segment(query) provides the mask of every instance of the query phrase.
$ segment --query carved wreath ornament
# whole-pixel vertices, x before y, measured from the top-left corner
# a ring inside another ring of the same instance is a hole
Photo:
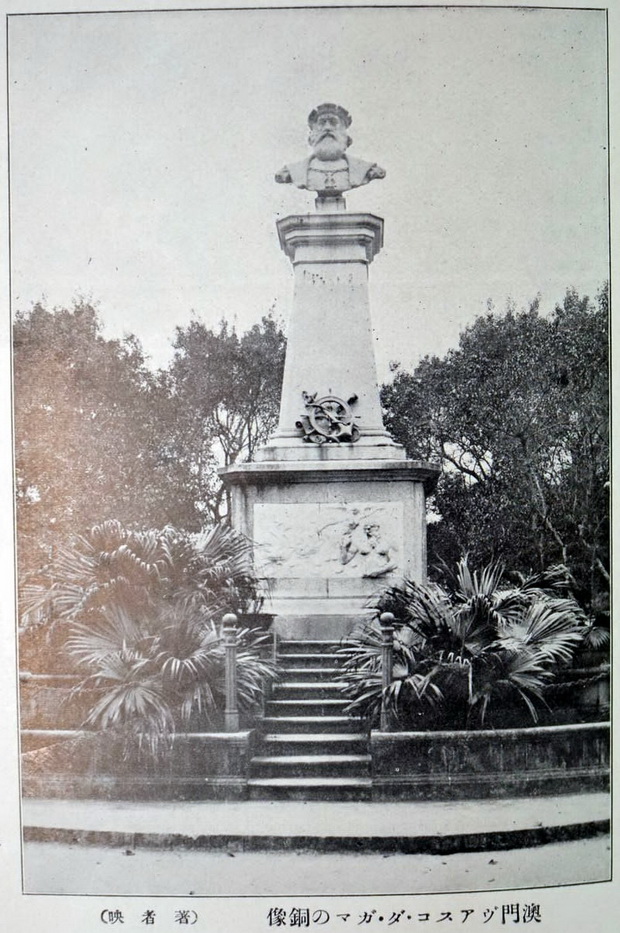
[[[335,396],[327,395],[317,399],[317,392],[311,395],[303,391],[302,396],[307,410],[296,423],[296,427],[304,432],[303,440],[307,442],[322,445],[328,443],[356,442],[360,436],[360,430],[354,422],[356,417],[352,412],[350,406],[358,402],[358,396],[354,395],[345,401]]]

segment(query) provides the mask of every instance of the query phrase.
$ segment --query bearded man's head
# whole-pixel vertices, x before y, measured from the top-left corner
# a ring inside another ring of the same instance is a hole
[[[309,143],[312,148],[314,156],[325,161],[333,161],[341,158],[352,141],[346,130],[351,125],[351,117],[345,109],[337,105],[331,104],[322,104],[310,113],[308,120],[310,128]]]

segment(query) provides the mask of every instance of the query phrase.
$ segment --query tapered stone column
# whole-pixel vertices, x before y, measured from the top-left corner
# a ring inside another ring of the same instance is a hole
[[[296,456],[314,457],[317,447],[305,443],[297,425],[304,410],[303,393],[314,394],[318,397],[333,396],[345,400],[356,398],[351,408],[360,436],[355,450],[368,446],[388,446],[392,458],[398,448],[386,432],[382,420],[372,336],[368,287],[368,266],[381,248],[383,240],[383,220],[371,214],[350,214],[344,212],[286,217],[277,224],[281,247],[290,259],[294,270],[294,293],[282,393],[278,431],[263,456],[278,459],[286,457],[282,448],[293,447]],[[322,457],[334,456],[338,445],[327,444],[321,452]]]

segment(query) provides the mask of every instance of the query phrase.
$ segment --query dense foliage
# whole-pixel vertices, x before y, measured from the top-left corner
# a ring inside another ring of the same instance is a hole
[[[115,729],[149,741],[154,748],[161,738],[180,730],[218,724],[224,697],[224,650],[220,622],[225,611],[248,612],[257,598],[257,582],[252,573],[249,543],[232,530],[219,525],[194,536],[170,527],[162,529],[132,529],[110,520],[57,549],[51,586],[32,585],[24,590],[23,605],[25,623],[36,618],[38,630],[63,629],[62,650],[77,661],[78,669],[87,672],[77,691],[89,690],[93,700],[85,725],[104,730]],[[240,707],[250,708],[260,702],[264,680],[273,676],[273,665],[261,653],[266,637],[260,630],[241,629],[237,665]]]
[[[14,373],[15,445],[19,571],[22,581],[45,565],[54,552],[55,545],[100,519],[122,515],[125,521],[164,524],[171,520],[180,478],[162,461],[158,447],[158,422],[160,407],[155,377],[149,372],[137,341],[132,338],[121,341],[103,339],[96,311],[88,304],[78,303],[70,310],[47,311],[38,304],[28,314],[18,314],[14,327]]]
[[[194,531],[226,514],[216,465],[252,456],[255,446],[271,431],[277,415],[284,342],[282,332],[269,316],[240,337],[225,325],[212,332],[196,321],[177,332],[175,357],[166,371],[155,374],[149,369],[137,340],[132,336],[121,341],[104,338],[96,309],[79,301],[72,308],[49,311],[40,305],[17,315],[14,326],[14,386],[19,581],[48,580],[50,562],[69,535],[78,534],[98,522],[121,518],[123,522],[163,528],[167,524]]]
[[[442,358],[425,357],[412,374],[397,369],[393,383],[382,390],[388,428],[412,457],[440,461],[443,468],[434,503],[436,521],[429,526],[429,564],[437,579],[445,579],[441,565],[452,565],[466,552],[475,565],[498,559],[524,574],[561,562],[570,572],[572,587],[582,605],[602,620],[608,612],[609,571],[608,304],[606,289],[593,301],[569,291],[550,317],[540,315],[536,302],[525,312],[487,313],[463,332],[459,347]]]
[[[273,433],[277,423],[284,363],[285,339],[282,330],[271,317],[265,317],[240,337],[225,321],[214,331],[199,321],[192,321],[185,329],[177,328],[174,357],[163,378],[169,394],[172,416],[167,434],[167,442],[171,452],[184,466],[189,479],[189,493],[206,520],[219,521],[228,513],[223,488],[216,469],[240,460],[252,460],[256,449]]]
[[[395,618],[393,677],[385,697],[395,723],[406,729],[461,729],[521,726],[537,721],[545,702],[545,691],[561,669],[569,665],[576,649],[593,631],[581,609],[569,595],[565,568],[555,568],[545,574],[523,579],[513,586],[503,585],[503,567],[492,564],[473,574],[465,559],[458,563],[455,589],[409,582],[390,589],[379,600],[377,612],[391,611]],[[347,683],[345,693],[350,699],[349,712],[361,713],[376,724],[382,703],[381,628],[377,619],[355,632],[343,649],[343,678]]]

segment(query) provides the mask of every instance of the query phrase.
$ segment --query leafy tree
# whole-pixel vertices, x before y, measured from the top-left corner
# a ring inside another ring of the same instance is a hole
[[[218,465],[226,466],[242,459],[252,459],[256,448],[272,434],[277,424],[285,351],[285,337],[277,322],[268,315],[241,336],[223,320],[216,331],[196,319],[185,328],[177,328],[174,358],[164,377],[174,413],[168,441],[171,455],[183,465],[190,479],[191,494],[199,511],[209,520],[220,521],[227,513],[224,490],[217,474]]]
[[[21,583],[44,570],[59,543],[101,521],[122,518],[123,522],[160,527],[170,524],[197,532],[210,518],[220,519],[226,512],[217,466],[251,455],[273,430],[277,416],[284,352],[284,335],[270,316],[240,337],[223,322],[216,333],[197,321],[177,331],[176,354],[168,369],[155,375],[147,366],[139,343],[133,335],[121,341],[104,339],[96,308],[79,300],[69,309],[48,310],[39,304],[16,316],[14,327],[15,434],[19,571]]]
[[[594,303],[570,290],[549,318],[540,315],[537,302],[521,313],[510,307],[505,315],[488,312],[462,333],[459,347],[442,358],[425,357],[413,373],[397,370],[393,383],[382,390],[388,426],[411,456],[441,460],[443,467],[435,502],[437,520],[430,527],[429,541],[431,562],[452,564],[465,552],[478,564],[499,558],[522,572],[538,571],[556,562],[569,567],[575,592],[584,606],[596,613],[605,613],[609,579],[608,526],[608,302],[605,288]]]
[[[18,313],[14,324],[14,383],[18,550],[20,577],[22,582],[46,564],[60,541],[100,520],[122,516],[125,521],[164,525],[173,519],[179,521],[179,490],[182,486],[178,465],[164,455],[159,442],[165,410],[165,396],[147,367],[138,341],[132,336],[121,341],[104,339],[95,307],[80,301],[71,308],[50,312],[38,303],[28,312]]]

